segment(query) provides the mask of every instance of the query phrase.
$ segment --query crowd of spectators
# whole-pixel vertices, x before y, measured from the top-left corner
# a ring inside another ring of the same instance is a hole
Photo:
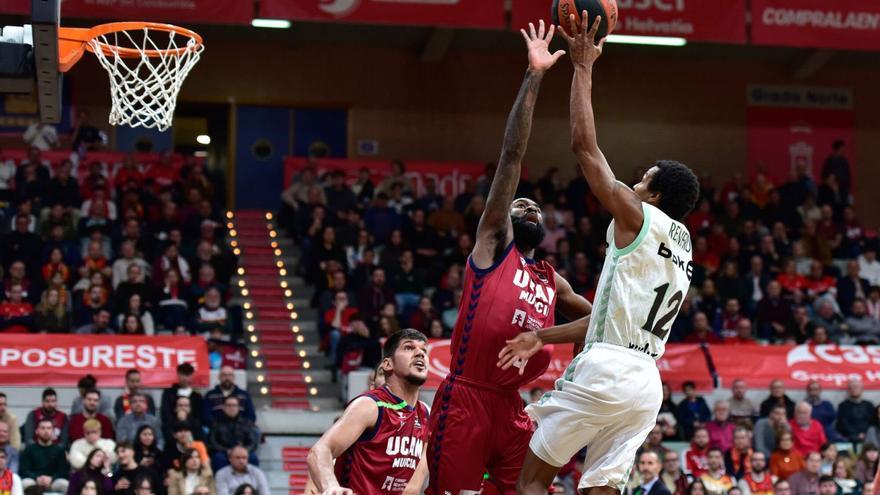
[[[66,412],[59,409],[57,392],[49,387],[43,391],[41,406],[29,412],[22,424],[7,408],[6,395],[0,392],[0,491],[16,495],[55,492],[71,495],[244,495],[269,495],[268,483],[255,454],[260,442],[253,403],[248,392],[234,385],[234,369],[225,365],[220,371],[219,384],[203,395],[192,386],[193,367],[186,362],[177,368],[178,382],[163,390],[158,408],[152,396],[141,389],[141,374],[136,368],[126,372],[124,392],[113,400],[101,392],[94,377],[88,374],[78,382],[79,394]]]

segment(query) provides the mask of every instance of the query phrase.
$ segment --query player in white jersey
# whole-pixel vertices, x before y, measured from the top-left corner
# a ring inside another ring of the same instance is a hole
[[[662,398],[661,380],[655,362],[663,353],[668,334],[689,287],[693,267],[691,238],[681,220],[693,209],[700,191],[697,178],[687,166],[675,161],[658,161],[632,190],[617,180],[598,146],[591,99],[592,66],[601,53],[605,41],[594,44],[599,18],[587,32],[579,32],[573,14],[570,19],[573,38],[559,30],[568,42],[575,71],[570,102],[573,149],[593,193],[613,217],[607,236],[609,247],[597,291],[592,317],[544,330],[524,333],[512,340],[499,356],[499,366],[507,368],[519,359],[527,359],[545,344],[583,341],[585,345],[550,392],[525,410],[538,421],[517,486],[518,493],[544,494],[560,467],[586,445],[587,455],[579,489],[581,493],[619,494],[627,481],[637,451],[655,424]]]

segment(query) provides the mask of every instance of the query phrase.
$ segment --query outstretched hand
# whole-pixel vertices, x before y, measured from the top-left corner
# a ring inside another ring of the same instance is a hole
[[[542,349],[543,343],[540,337],[533,331],[520,333],[513,339],[506,341],[507,345],[500,351],[497,366],[503,370],[507,370],[512,366],[517,366],[519,369],[519,374],[522,375],[525,369],[525,364],[531,357]]]
[[[570,14],[569,19],[571,36],[563,29],[561,34],[568,44],[572,63],[576,66],[591,67],[601,55],[607,38],[603,38],[596,44],[596,36],[602,21],[601,16],[597,16],[589,30],[582,30],[578,27],[578,23],[575,14]],[[588,13],[585,9],[582,14],[582,19],[588,19]]]
[[[537,33],[533,23],[529,23],[529,30],[521,29],[520,31],[524,38],[528,49],[529,66],[530,70],[537,72],[545,72],[555,64],[557,60],[565,54],[565,50],[559,50],[551,54],[549,50],[549,46],[554,36],[556,28],[552,23],[548,31],[546,30],[544,21],[540,19]]]

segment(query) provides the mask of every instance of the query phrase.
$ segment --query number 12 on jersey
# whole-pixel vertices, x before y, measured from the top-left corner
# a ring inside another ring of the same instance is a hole
[[[663,303],[670,285],[668,282],[655,288],[656,296],[646,322],[641,329],[649,332],[664,341],[671,327],[665,328],[676,315],[683,301],[683,292],[679,291],[675,292],[664,305]],[[655,320],[662,305],[670,310],[658,320]]]

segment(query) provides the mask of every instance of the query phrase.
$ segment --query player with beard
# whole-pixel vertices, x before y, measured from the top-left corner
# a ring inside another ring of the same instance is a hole
[[[552,25],[547,32],[542,21],[536,29],[531,23],[529,32],[522,31],[528,50],[529,65],[519,93],[507,122],[502,151],[478,228],[475,245],[467,263],[459,312],[451,344],[452,357],[448,376],[439,387],[432,406],[431,439],[428,451],[430,478],[429,494],[444,495],[476,494],[482,490],[484,473],[488,472],[491,481],[501,493],[514,491],[532,430],[531,421],[524,411],[518,389],[542,375],[549,365],[552,351],[547,347],[529,359],[518,362],[518,370],[502,370],[495,366],[497,356],[508,340],[523,332],[529,332],[553,326],[555,309],[569,319],[580,319],[592,309],[588,301],[574,293],[569,284],[547,263],[533,260],[535,249],[544,237],[542,208],[531,199],[514,198],[530,133],[533,113],[543,75],[565,52],[550,53],[548,47],[555,30]]]
[[[367,391],[349,404],[343,415],[319,440],[311,449],[307,460],[311,479],[315,481],[318,492],[327,495],[364,495],[420,492],[427,473],[423,463],[419,465],[427,445],[429,412],[428,407],[418,399],[420,387],[426,381],[428,372],[427,337],[414,329],[404,329],[390,336],[383,346],[383,358],[379,371],[384,373],[387,381],[383,387]]]

